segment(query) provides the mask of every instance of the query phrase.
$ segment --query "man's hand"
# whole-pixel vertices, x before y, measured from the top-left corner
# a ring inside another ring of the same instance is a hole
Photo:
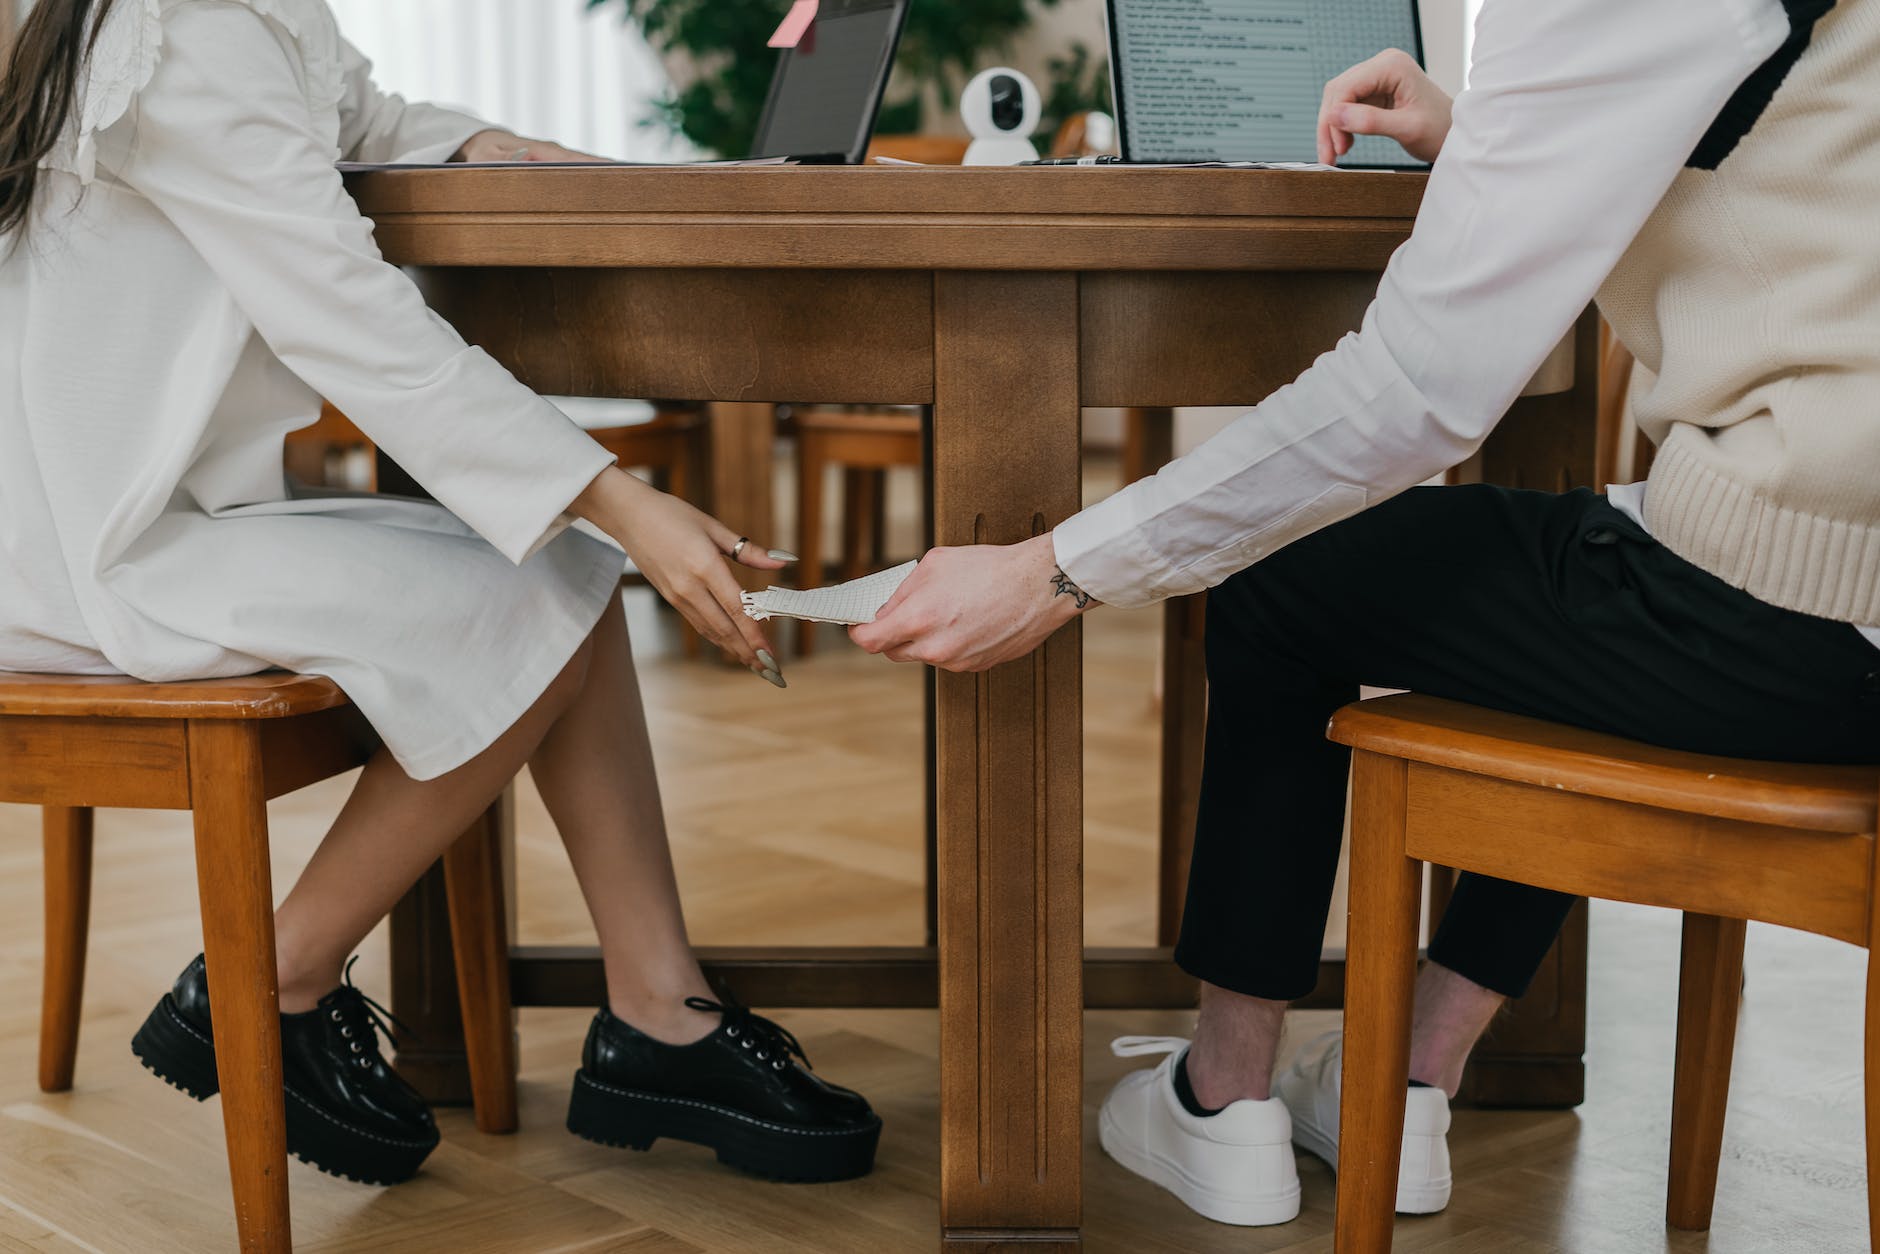
[[[451,160],[470,163],[533,162],[562,162],[601,163],[607,159],[565,148],[552,142],[525,138],[500,129],[489,129],[473,135],[458,151]]]
[[[1435,84],[1409,54],[1392,48],[1338,75],[1325,87],[1318,122],[1318,161],[1334,165],[1338,157],[1349,152],[1355,135],[1381,135],[1397,140],[1415,159],[1433,163],[1440,152],[1451,125],[1451,98]]]
[[[928,663],[951,671],[977,672],[1026,655],[1041,644],[1055,630],[1095,603],[1058,568],[1050,534],[1014,545],[933,549],[870,624],[850,628],[851,637],[863,648],[896,661]]]

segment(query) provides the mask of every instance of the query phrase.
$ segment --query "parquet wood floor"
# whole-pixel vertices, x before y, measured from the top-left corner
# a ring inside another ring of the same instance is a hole
[[[1459,1111],[1452,1139],[1458,1186],[1445,1215],[1399,1222],[1398,1250],[1452,1254],[1643,1254],[1660,1251],[1821,1254],[1866,1249],[1860,1107],[1861,954],[1848,947],[1760,927],[1751,929],[1747,992],[1715,1230],[1709,1235],[1667,1233],[1662,1218],[1678,929],[1673,915],[1634,907],[1595,907],[1588,1103],[1575,1113]],[[936,1248],[935,1020],[930,1012],[782,1013],[821,1069],[867,1092],[887,1119],[878,1172],[859,1183],[809,1187],[747,1182],[685,1145],[635,1155],[578,1142],[560,1127],[586,1014],[543,1010],[522,1016],[523,1130],[511,1138],[478,1135],[466,1111],[443,1112],[444,1143],[418,1181],[381,1192],[291,1166],[296,1232],[307,1252],[883,1254]],[[677,660],[669,619],[635,592],[632,609],[694,937],[705,943],[916,943],[920,916],[918,677],[833,644],[811,662],[792,664],[787,694],[743,674]],[[0,806],[0,1251],[211,1252],[233,1246],[218,1104],[195,1105],[142,1072],[127,1048],[129,1033],[199,942],[186,819],[130,811],[101,816],[91,965],[77,1090],[47,1097],[34,1088],[40,916],[37,814]],[[1088,933],[1093,944],[1147,943],[1152,915],[1155,729],[1150,700],[1158,617],[1105,611],[1089,627]],[[1182,1014],[1104,1013],[1087,1016],[1087,1246],[1094,1254],[1328,1250],[1333,1178],[1316,1160],[1302,1160],[1306,1213],[1287,1227],[1244,1231],[1211,1224],[1110,1162],[1094,1144],[1094,1108],[1131,1062],[1108,1055],[1113,1034],[1184,1031]],[[590,936],[575,888],[540,806],[526,791],[520,817],[521,931],[530,942],[578,942]],[[278,891],[289,882],[345,793],[339,780],[280,801],[273,809]],[[383,939],[374,937],[359,970],[364,987],[383,991]],[[1303,1040],[1336,1018],[1298,1015],[1288,1036]]]

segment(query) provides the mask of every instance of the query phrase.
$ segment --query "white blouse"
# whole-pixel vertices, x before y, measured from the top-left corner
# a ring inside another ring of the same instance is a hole
[[[1361,328],[1207,444],[1057,527],[1054,542],[1061,569],[1098,600],[1130,608],[1211,587],[1291,542],[1443,472],[1472,455],[1591,300],[1739,83],[1775,51],[1790,28],[1779,0],[1487,0],[1477,24],[1470,86],[1455,101],[1452,128],[1432,172],[1412,236],[1393,256]],[[1316,177],[1393,177],[1354,173]]]
[[[0,670],[127,674],[152,681],[235,675],[272,666],[331,676],[345,688],[412,776],[430,778],[465,762],[498,737],[546,688],[616,594],[620,552],[566,528],[565,508],[612,459],[580,429],[428,310],[414,284],[382,257],[334,167],[336,159],[443,161],[485,123],[379,92],[364,59],[342,40],[323,0],[119,0],[101,33],[74,126],[48,162],[40,211],[0,264]],[[442,504],[331,493],[291,497],[282,474],[283,435],[316,419],[321,396],[335,403]]]

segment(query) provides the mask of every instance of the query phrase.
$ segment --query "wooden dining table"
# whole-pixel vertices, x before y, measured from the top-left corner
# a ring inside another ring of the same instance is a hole
[[[769,534],[762,490],[741,496],[737,478],[767,477],[768,404],[783,401],[930,406],[932,519],[938,544],[1009,543],[1042,533],[1080,507],[1080,415],[1084,407],[1250,405],[1286,382],[1359,322],[1390,254],[1407,238],[1425,186],[1422,174],[1101,168],[588,168],[383,170],[350,180],[387,258],[413,269],[434,308],[538,391],[569,395],[692,398],[736,407],[718,415],[720,513],[741,533]],[[980,675],[937,674],[933,694],[932,808],[937,829],[936,944],[834,952],[708,950],[708,965],[760,1005],[939,1005],[941,1063],[941,1238],[949,1246],[1078,1249],[1081,1229],[1082,1011],[1086,1005],[1191,1005],[1195,989],[1160,949],[1085,953],[1083,937],[1082,635],[1073,623],[1031,656]],[[1592,322],[1585,319],[1466,473],[1554,488],[1585,481],[1592,469]],[[450,1037],[449,947],[438,943],[442,894],[432,876],[394,916],[394,996],[425,1037]],[[594,1004],[601,987],[594,954],[516,950],[510,968],[518,1004]],[[431,1091],[447,1091],[458,1058],[399,1057]],[[1549,986],[1570,1011],[1581,934]],[[1543,1054],[1554,1068],[1579,1068],[1571,1023]]]

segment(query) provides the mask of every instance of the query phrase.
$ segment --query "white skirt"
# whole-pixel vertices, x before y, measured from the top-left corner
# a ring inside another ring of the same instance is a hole
[[[209,515],[189,510],[167,513],[102,580],[110,640],[100,642],[99,666],[155,682],[237,675],[273,668],[329,677],[343,688],[408,774],[423,781],[471,761],[511,727],[540,697],[617,597],[624,561],[620,550],[579,532],[566,530],[518,567],[439,505],[383,496],[321,495]]]

